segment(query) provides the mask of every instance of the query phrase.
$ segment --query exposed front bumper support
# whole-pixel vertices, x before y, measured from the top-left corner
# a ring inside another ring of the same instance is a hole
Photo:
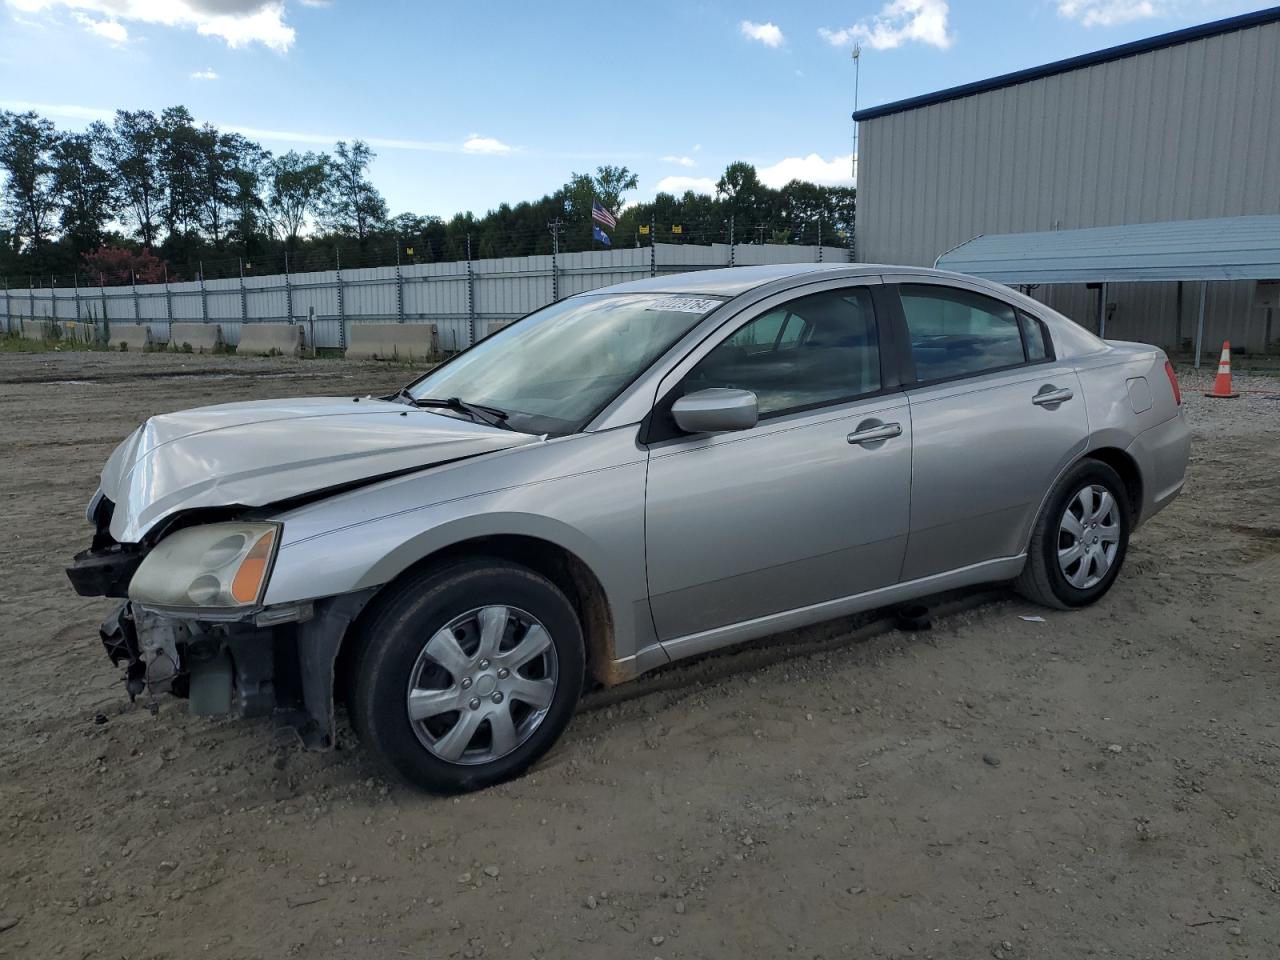
[[[304,622],[258,626],[254,619],[228,622],[169,615],[126,601],[102,624],[100,635],[109,658],[124,669],[126,687],[132,700],[145,691],[170,693],[189,699],[191,712],[202,715],[232,712],[246,717],[272,715],[292,727],[306,746],[320,749],[334,745],[335,668],[338,652],[352,622],[377,591],[371,589],[315,602],[312,616]]]

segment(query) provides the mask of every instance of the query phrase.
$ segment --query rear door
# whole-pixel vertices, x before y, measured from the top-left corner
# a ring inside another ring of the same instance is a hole
[[[647,562],[651,608],[659,639],[670,640],[890,585],[896,581],[906,542],[911,452],[907,402],[896,381],[881,372],[886,350],[876,322],[876,283],[841,286],[765,304],[744,321],[718,335],[701,356],[675,372],[654,417],[659,428],[673,397],[709,387],[732,387],[755,392],[761,419],[752,429],[720,434],[683,435],[671,423],[651,442],[646,503]]]
[[[1056,360],[1046,325],[978,286],[923,277],[895,279],[907,345],[904,370],[913,428],[910,530],[901,579],[912,580],[1023,553],[1039,504],[1063,468],[1085,449],[1089,428],[1081,386],[1071,364]]]

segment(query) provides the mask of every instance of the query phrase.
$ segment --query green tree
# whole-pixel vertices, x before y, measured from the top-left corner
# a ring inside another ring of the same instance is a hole
[[[227,241],[233,237],[247,247],[262,231],[264,208],[260,193],[269,156],[260,146],[237,133],[221,133],[207,123],[201,130],[202,157],[199,172],[199,211],[200,223],[207,237],[218,251],[223,249]]]
[[[0,111],[0,170],[4,171],[7,181],[2,211],[5,224],[22,246],[37,255],[41,253],[52,229],[56,210],[53,151],[57,144],[57,134],[53,123],[33,112],[18,114]]]
[[[95,121],[85,133],[61,134],[53,151],[53,191],[59,205],[59,220],[64,239],[78,255],[97,248],[102,244],[106,228],[118,211],[112,175],[100,160],[98,147],[108,133],[106,125]]]
[[[157,242],[165,197],[165,179],[161,170],[159,146],[161,134],[160,123],[152,111],[130,111],[118,110],[102,144],[103,154],[116,181],[122,208],[132,222],[144,247],[153,247]]]
[[[638,175],[632,172],[625,166],[606,165],[598,167],[595,175],[592,179],[596,197],[605,208],[616,215],[619,213],[625,193],[636,190],[638,186]]]
[[[268,175],[266,209],[277,233],[290,250],[297,247],[301,231],[325,204],[329,188],[330,159],[323,153],[289,151],[271,162]]]
[[[335,154],[330,163],[329,185],[323,209],[323,221],[326,227],[338,233],[355,237],[363,246],[370,234],[384,224],[388,216],[387,204],[367,176],[369,165],[376,156],[365,141],[355,140],[350,145],[340,140],[335,147]]]
[[[165,200],[162,217],[170,238],[191,235],[199,229],[207,182],[204,175],[211,155],[216,147],[217,133],[212,127],[197,128],[189,111],[183,105],[164,109],[156,131],[157,160],[164,187]]]

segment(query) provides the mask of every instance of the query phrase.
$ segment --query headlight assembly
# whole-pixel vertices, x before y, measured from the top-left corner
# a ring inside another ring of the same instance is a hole
[[[182,529],[167,537],[148,553],[131,580],[128,593],[131,600],[160,606],[190,608],[232,608],[257,604],[263,595],[278,545],[280,524],[231,522],[202,525]]]

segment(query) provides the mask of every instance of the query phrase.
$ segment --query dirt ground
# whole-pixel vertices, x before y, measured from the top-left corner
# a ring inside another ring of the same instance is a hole
[[[268,396],[381,391],[408,377],[378,365],[225,358],[48,354],[0,356],[0,664],[0,958],[622,957],[1273,958],[1280,955],[1280,408],[1280,381],[1238,377],[1239,401],[1205,401],[1203,378],[1182,377],[1196,443],[1185,495],[1136,534],[1119,583],[1095,608],[1069,614],[1037,609],[997,588],[942,603],[931,632],[899,633],[888,619],[850,619],[675,668],[587,700],[561,744],[523,780],[459,799],[434,799],[385,782],[347,736],[340,751],[308,754],[268,722],[188,718],[181,700],[162,699],[157,716],[129,703],[95,633],[111,603],[74,596],[60,569],[90,537],[82,512],[109,449],[147,415],[200,404]]]

